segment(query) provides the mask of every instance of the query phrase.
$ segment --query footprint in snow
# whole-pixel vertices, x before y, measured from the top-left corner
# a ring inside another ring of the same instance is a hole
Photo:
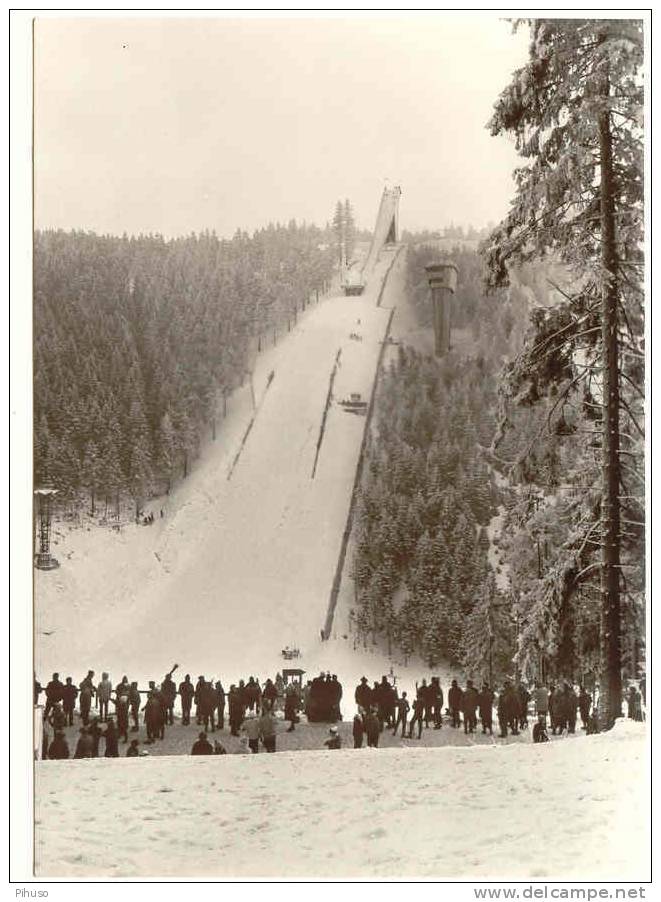
[[[383,838],[387,835],[387,831],[381,827],[376,829],[362,836],[367,839],[374,840]]]

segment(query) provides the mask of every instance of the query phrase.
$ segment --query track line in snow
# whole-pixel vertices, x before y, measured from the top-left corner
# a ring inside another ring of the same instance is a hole
[[[335,360],[329,379],[329,386],[319,432],[311,475],[311,479],[315,478],[321,446],[324,436],[328,412],[332,398],[332,390],[340,359],[342,350],[340,346],[337,352]]]
[[[271,374],[267,382],[259,402],[256,406],[254,413],[245,431],[237,452],[227,473],[227,480],[230,480],[251,431],[253,427],[258,414],[261,409],[263,402],[273,380],[274,374]],[[251,387],[252,390],[252,382]]]
[[[376,306],[380,308],[383,295],[388,279],[390,273],[404,246],[400,246],[393,255],[389,265],[384,276],[377,299]]]

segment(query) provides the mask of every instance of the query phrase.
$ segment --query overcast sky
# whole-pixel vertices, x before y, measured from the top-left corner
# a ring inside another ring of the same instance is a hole
[[[325,224],[338,198],[351,198],[359,225],[372,228],[383,184],[401,185],[400,226],[413,230],[457,223],[479,227],[503,217],[513,192],[511,174],[517,158],[510,140],[491,137],[484,127],[496,97],[527,52],[527,30],[513,35],[509,24],[483,14],[457,16],[438,13],[379,18],[37,19],[35,27],[35,218],[37,227],[81,228],[114,233],[160,232],[168,236],[209,228],[222,236],[291,218]]]

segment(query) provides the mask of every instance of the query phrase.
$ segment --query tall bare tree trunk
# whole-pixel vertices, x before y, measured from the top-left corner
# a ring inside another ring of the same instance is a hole
[[[614,182],[610,112],[606,110],[598,117],[601,161],[601,196],[600,200],[602,264],[602,337],[604,410],[602,460],[602,510],[601,625],[600,713],[604,727],[612,727],[614,719],[622,714],[620,554],[620,510],[619,487],[620,483],[619,366],[617,253],[615,230],[614,197],[616,187]],[[605,98],[610,93],[606,78]]]

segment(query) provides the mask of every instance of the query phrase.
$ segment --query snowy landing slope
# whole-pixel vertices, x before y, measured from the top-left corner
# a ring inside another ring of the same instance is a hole
[[[648,803],[644,725],[620,723],[610,734],[541,746],[519,745],[472,748],[282,752],[274,755],[37,762],[36,768],[36,875],[40,877],[346,877],[474,878],[644,881],[649,879]]]
[[[55,551],[62,564],[58,571],[36,573],[36,663],[39,676],[55,671],[80,677],[89,668],[109,671],[114,682],[125,672],[141,683],[159,677],[177,661],[181,671],[233,681],[250,673],[264,677],[283,667],[280,651],[287,644],[302,648],[301,666],[309,672],[324,663],[329,652],[319,642],[347,513],[365,421],[333,405],[329,411],[315,479],[311,473],[331,372],[337,353],[342,351],[333,391],[337,401],[356,391],[369,398],[390,310],[375,305],[392,253],[383,253],[364,296],[328,298],[306,311],[291,334],[259,356],[254,378],[258,414],[230,479],[228,473],[253,412],[248,385],[230,401],[229,414],[216,443],[168,502],[167,516],[150,527],[128,526],[120,534],[85,530],[61,532]],[[349,339],[353,331],[363,336],[360,342]],[[267,389],[269,372],[275,375]]]

